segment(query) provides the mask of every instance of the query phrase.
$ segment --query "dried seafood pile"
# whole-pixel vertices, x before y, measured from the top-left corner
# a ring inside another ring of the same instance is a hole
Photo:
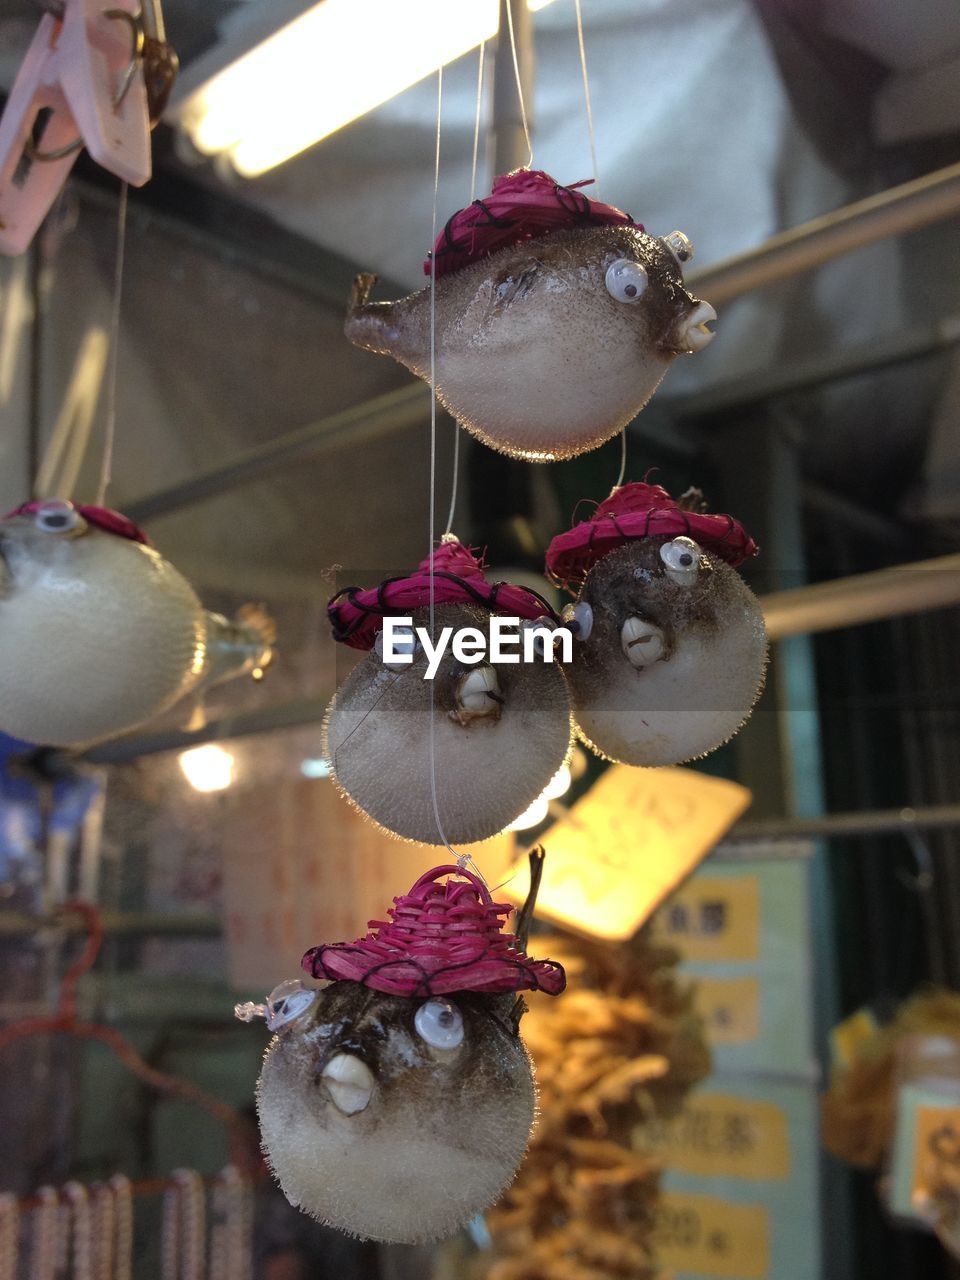
[[[675,1114],[689,1090],[709,1072],[709,1056],[688,987],[676,979],[676,953],[655,946],[642,933],[626,944],[595,943],[566,937],[538,940],[547,953],[566,965],[570,986],[562,999],[553,1003],[533,997],[522,1034],[535,1060],[541,1091],[541,1115],[525,1162],[514,1185],[488,1217],[495,1249],[482,1257],[484,1280],[644,1280],[657,1274],[652,1241],[660,1169],[654,1161],[631,1150],[631,1135],[638,1125]]]

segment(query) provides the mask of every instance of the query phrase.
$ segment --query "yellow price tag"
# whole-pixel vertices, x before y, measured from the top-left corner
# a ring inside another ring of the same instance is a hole
[[[791,1160],[787,1119],[781,1108],[767,1101],[745,1099],[722,1093],[698,1092],[690,1098],[679,1115],[669,1121],[639,1125],[634,1129],[633,1144],[636,1149],[661,1161],[665,1168],[703,1177],[734,1177],[756,1180],[784,1180],[790,1176]]]
[[[738,1280],[765,1280],[769,1266],[769,1226],[767,1209],[759,1205],[741,1205],[706,1196],[669,1192],[663,1194],[657,1208],[654,1245],[660,1263],[674,1270],[712,1277],[734,1277]]]
[[[760,1031],[760,983],[757,977],[721,978],[698,977],[694,979],[696,1008],[704,1020],[707,1038],[712,1045],[750,1043],[758,1038]]]
[[[677,946],[685,960],[699,962],[753,961],[759,957],[760,917],[760,888],[757,876],[715,877],[704,875],[695,878],[674,893],[655,917],[654,930],[658,941]]]
[[[536,914],[572,929],[600,937],[623,939],[631,937],[666,897],[694,870],[751,802],[751,792],[741,785],[682,768],[638,769],[618,764],[608,769],[586,795],[541,838],[547,854]],[[506,888],[507,897],[522,903],[529,882],[523,869]]]

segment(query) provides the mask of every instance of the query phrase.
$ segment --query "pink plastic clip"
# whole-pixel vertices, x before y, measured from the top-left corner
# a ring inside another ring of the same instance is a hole
[[[82,144],[99,164],[132,185],[141,186],[151,177],[150,124],[147,97],[139,56],[142,42],[139,0],[64,0],[63,19],[45,14],[18,73],[0,121],[0,252],[17,255],[26,249],[68,175]],[[32,137],[37,117],[46,108],[51,113],[34,148]]]

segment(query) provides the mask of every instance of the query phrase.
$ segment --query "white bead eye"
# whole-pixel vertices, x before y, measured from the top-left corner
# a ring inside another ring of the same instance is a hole
[[[534,620],[523,619],[521,623],[521,631],[529,634],[532,649],[537,658],[544,659],[548,649],[552,650],[554,642],[554,624],[546,615]],[[524,652],[526,652],[526,641],[524,640]]]
[[[306,987],[301,981],[294,979],[283,982],[274,989],[266,999],[264,1016],[268,1027],[272,1031],[276,1031],[292,1022],[306,1012],[317,998],[318,990]]]
[[[586,601],[565,606],[562,613],[562,618],[579,642],[589,639],[593,626],[593,609]]]
[[[615,261],[608,267],[605,278],[606,287],[611,296],[620,302],[634,304],[640,301],[648,286],[647,272],[641,264],[628,259],[620,259]]]
[[[460,1046],[464,1038],[464,1030],[462,1016],[456,1006],[446,999],[436,998],[428,1001],[419,1007],[414,1018],[414,1023],[417,1033],[430,1047],[440,1050],[453,1050]]]
[[[33,514],[35,526],[44,532],[61,534],[70,532],[77,528],[83,523],[82,518],[71,503],[67,501],[54,500],[40,505]]]
[[[660,557],[665,567],[667,577],[680,585],[689,586],[696,581],[702,555],[701,551],[697,544],[687,537],[679,537],[660,546]]]
[[[683,232],[676,230],[663,237],[663,242],[681,268],[694,257],[694,248],[692,243]]]
[[[419,646],[415,633],[411,627],[393,628],[392,650],[394,655],[410,655],[410,660],[405,662],[391,660],[387,662],[383,656],[383,631],[377,633],[374,645],[374,650],[387,669],[394,671],[402,671],[407,669],[415,659]]]

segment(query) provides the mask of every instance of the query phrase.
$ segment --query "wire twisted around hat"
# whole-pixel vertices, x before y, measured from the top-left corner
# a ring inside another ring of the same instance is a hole
[[[643,232],[644,227],[616,207],[585,197],[578,188],[592,184],[591,178],[564,187],[543,171],[522,168],[496,178],[490,195],[460,210],[450,218],[435,243],[432,253],[424,263],[424,273],[429,276],[433,263],[437,278],[471,264],[498,251],[556,231],[587,226],[626,226]]]
[[[517,992],[523,990],[540,990],[555,996],[565,988],[565,974],[558,962],[531,960],[513,934],[503,932],[503,920],[513,911],[511,905],[495,902],[481,878],[452,864],[434,868],[420,877],[408,893],[394,899],[389,921],[369,921],[370,934],[351,943],[322,945],[307,951],[301,967],[315,978],[356,981],[376,990],[403,997],[425,997],[458,992]]]
[[[759,551],[757,545],[739,521],[726,514],[712,514],[683,508],[662,486],[636,482],[617,487],[606,500],[598,505],[591,518],[556,536],[549,545],[546,556],[547,574],[555,583],[565,585],[581,582],[590,568],[611,551],[633,540],[658,537],[668,539],[686,536],[731,565],[736,566]]]
[[[477,604],[492,612],[533,621],[546,616],[557,622],[558,617],[550,603],[530,588],[503,582],[491,583],[486,580],[480,559],[452,535],[446,535],[430,557],[421,562],[416,572],[406,577],[388,578],[376,587],[364,590],[354,587],[343,588],[328,601],[327,610],[334,639],[354,648],[369,650],[373,647],[385,616],[405,616],[415,609],[428,607],[432,595],[435,606],[450,603]]]

